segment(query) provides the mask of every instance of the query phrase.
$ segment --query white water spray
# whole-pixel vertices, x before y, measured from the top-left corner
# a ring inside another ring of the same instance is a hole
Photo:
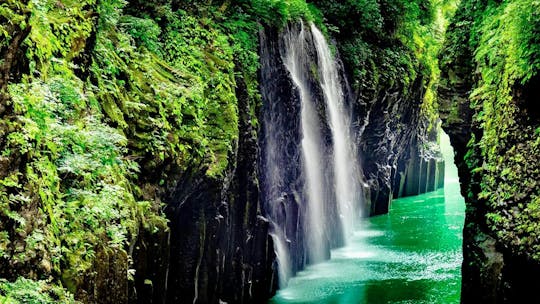
[[[308,229],[306,229],[308,241],[307,245],[310,262],[315,263],[323,261],[325,257],[324,232],[325,228],[324,208],[323,159],[322,154],[323,148],[320,129],[321,124],[307,83],[308,68],[309,66],[307,60],[309,57],[307,52],[308,44],[306,40],[306,32],[302,23],[300,33],[297,35],[288,31],[284,40],[286,49],[285,52],[284,63],[290,75],[300,94],[301,104],[301,125],[303,137],[301,143],[303,158],[303,164],[305,176],[305,188],[308,205],[307,207],[308,213]]]
[[[338,204],[340,216],[342,223],[345,242],[352,235],[355,221],[359,216],[357,206],[361,197],[360,192],[360,186],[358,158],[351,133],[351,121],[350,112],[345,109],[344,96],[335,60],[323,35],[314,24],[311,24],[311,29],[317,51],[321,86],[323,90],[333,139],[334,179],[336,198]]]
[[[347,107],[340,76],[338,62],[334,58],[324,37],[313,24],[287,27],[278,41],[270,41],[261,33],[261,62],[262,78],[261,82],[264,105],[263,119],[264,133],[262,150],[263,196],[265,200],[266,214],[271,223],[271,236],[274,242],[280,287],[285,287],[295,271],[303,268],[305,262],[312,264],[328,259],[329,249],[343,244],[352,234],[355,221],[360,215],[358,211],[361,197],[361,173],[352,131],[352,121],[350,111]],[[281,78],[283,67],[288,73],[291,80]]]

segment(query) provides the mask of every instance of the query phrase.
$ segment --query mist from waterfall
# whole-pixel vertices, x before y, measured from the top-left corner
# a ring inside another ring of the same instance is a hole
[[[311,23],[308,27],[301,23],[287,25],[281,33],[270,30],[261,32],[261,92],[263,103],[261,111],[261,154],[260,177],[264,212],[270,223],[270,230],[273,241],[280,287],[285,287],[289,279],[307,264],[315,264],[330,258],[330,249],[343,246],[352,234],[354,224],[360,216],[361,194],[361,173],[354,141],[351,114],[343,88],[345,81],[338,63],[321,32]]]
[[[300,94],[301,106],[301,128],[303,137],[301,143],[305,181],[304,185],[306,197],[308,203],[307,208],[308,214],[307,241],[308,255],[311,263],[315,263],[323,261],[325,256],[324,235],[325,228],[324,207],[324,203],[323,160],[322,152],[323,148],[320,128],[321,123],[309,90],[308,80],[309,66],[307,51],[310,46],[306,38],[306,31],[302,23],[300,33],[287,32],[284,38],[285,52],[284,63],[290,75]]]
[[[334,180],[334,185],[344,236],[345,241],[352,235],[355,221],[359,216],[357,205],[361,197],[358,159],[351,132],[352,121],[350,115],[350,111],[346,109],[343,91],[335,60],[328,45],[324,36],[314,24],[311,24],[311,29],[317,51],[318,62],[321,86],[323,90],[333,140]]]

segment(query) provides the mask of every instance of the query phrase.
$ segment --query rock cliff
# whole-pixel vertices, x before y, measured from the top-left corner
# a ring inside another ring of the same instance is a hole
[[[363,167],[362,188],[366,197],[363,216],[387,213],[392,198],[426,192],[440,187],[441,160],[429,143],[436,141],[434,122],[422,108],[429,80],[415,54],[395,34],[396,16],[381,17],[393,4],[384,2],[374,19],[363,19],[362,32],[350,33],[328,1],[315,1],[315,7],[301,1],[292,6],[288,1],[219,1],[211,2],[91,0],[30,1],[14,0],[0,5],[0,55],[0,275],[28,294],[46,294],[47,301],[71,303],[73,298],[88,303],[238,303],[263,302],[275,292],[279,283],[274,236],[278,227],[287,234],[293,274],[310,262],[306,252],[304,177],[300,172],[299,93],[282,63],[282,36],[285,29],[298,30],[300,19],[318,24],[333,43],[346,104],[354,115],[353,140]],[[330,190],[324,196],[327,205],[323,249],[327,259],[331,248],[343,245],[334,195]],[[315,53],[309,54],[309,90],[314,94],[319,119],[326,120]],[[273,153],[286,160],[280,167],[286,178],[277,185],[267,178],[273,169],[264,160]],[[323,155],[331,155],[332,141],[328,125],[321,128]],[[284,138],[278,149],[269,152],[267,144],[271,134]],[[331,184],[330,157],[319,164],[326,174],[324,183]],[[280,208],[269,210],[269,187],[275,191]],[[346,8],[354,17],[365,17],[362,7]],[[278,129],[269,129],[265,122],[270,115],[277,119]],[[0,301],[4,296],[4,281],[0,281]],[[33,282],[31,291],[22,276]],[[521,90],[521,96],[531,95],[531,91]]]
[[[450,137],[456,153],[456,161],[459,171],[462,193],[466,200],[466,215],[463,246],[464,258],[462,272],[462,303],[507,303],[534,302],[540,299],[535,289],[540,283],[535,273],[539,268],[537,227],[538,223],[539,185],[539,113],[532,105],[538,98],[538,93],[532,88],[539,85],[538,71],[539,29],[538,3],[529,1],[516,1],[496,2],[477,0],[462,1],[450,26],[441,58],[442,81],[439,90],[440,114],[444,128]]]

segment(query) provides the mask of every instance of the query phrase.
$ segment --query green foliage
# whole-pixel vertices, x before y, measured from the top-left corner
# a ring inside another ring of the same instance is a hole
[[[486,160],[479,197],[488,201],[490,208],[488,215],[492,227],[506,244],[515,248],[519,252],[528,254],[540,260],[540,245],[537,241],[539,237],[540,203],[537,181],[540,176],[538,159],[530,159],[529,155],[539,155],[540,147],[540,137],[535,132],[536,125],[530,122],[528,115],[516,101],[523,97],[515,94],[526,84],[540,71],[540,59],[537,55],[540,51],[540,4],[536,1],[519,0],[517,1],[506,1],[500,4],[490,3],[485,10],[480,25],[477,47],[475,53],[475,60],[482,77],[471,96],[472,107],[482,110],[477,112],[475,117],[483,130],[483,136],[478,142],[481,149],[481,155]],[[515,208],[513,212],[506,212],[510,208]],[[514,144],[520,142],[519,147]]]
[[[0,303],[7,304],[55,304],[59,303],[66,304],[71,304],[80,303],[73,299],[73,295],[70,294],[61,287],[49,284],[44,281],[34,281],[20,277],[14,282],[10,282],[0,279]]]
[[[378,35],[382,36],[384,22],[384,18],[381,12],[381,8],[377,0],[358,0],[336,1],[316,0],[314,2],[322,11],[334,30],[340,32],[354,36],[361,36],[368,39]]]
[[[267,24],[279,25],[283,25],[288,21],[293,20],[304,19],[311,22],[314,18],[312,13],[313,7],[308,6],[305,0],[251,0],[250,3],[252,10],[251,14],[259,18]]]
[[[32,269],[31,276],[39,278],[52,277],[74,293],[87,275],[92,275],[99,252],[125,251],[143,228],[152,232],[167,229],[159,201],[148,201],[148,195],[138,187],[162,183],[171,171],[176,174],[184,170],[203,170],[209,178],[223,178],[238,135],[237,79],[247,85],[250,108],[254,117],[260,96],[257,87],[259,22],[267,17],[255,15],[253,4],[214,7],[206,4],[196,9],[180,9],[173,11],[167,1],[141,12],[124,0],[82,1],[31,0],[27,6],[16,0],[1,4],[0,17],[19,22],[21,27],[32,26],[24,48],[31,73],[9,87],[13,117],[6,121],[6,138],[0,142],[1,157],[20,161],[20,166],[0,177],[0,263],[16,267],[25,276]],[[282,18],[308,18],[313,10],[303,1],[286,1]],[[21,279],[12,286],[26,286],[37,302],[48,303],[47,284]],[[19,300],[12,291],[1,295],[10,301]],[[10,35],[2,24],[0,35]],[[149,174],[159,178],[150,181]]]
[[[83,50],[85,43],[91,32],[93,24],[92,19],[88,15],[90,12],[87,7],[94,4],[95,0],[80,1],[76,0],[65,0],[61,1],[51,0],[31,0],[29,6],[32,12],[28,25],[32,29],[25,43],[28,48],[26,55],[30,62],[30,69],[34,71],[39,71],[43,76],[47,75],[49,66],[53,58],[62,58],[68,61],[74,58]],[[67,11],[65,7],[71,8]]]
[[[208,176],[220,176],[227,165],[227,156],[237,135],[237,117],[233,55],[229,37],[211,26],[211,18],[199,19],[182,10],[175,12],[165,9],[162,18],[166,26],[160,30],[155,21],[148,20],[141,22],[138,17],[124,16],[116,21],[108,19],[106,24],[100,24],[108,30],[98,32],[92,72],[97,80],[99,91],[97,97],[109,119],[123,129],[130,139],[129,148],[135,156],[141,158],[145,170],[153,171],[171,162],[185,169],[193,163],[208,167]],[[159,47],[159,53],[151,51]],[[147,23],[149,27],[140,27]]]
[[[501,1],[470,0],[462,1],[450,29],[444,51],[441,56],[442,68],[449,71],[444,80],[447,87],[471,84],[473,90],[469,97],[471,107],[474,112],[473,131],[478,135],[472,137],[465,160],[473,175],[473,180],[479,183],[479,190],[469,190],[470,199],[480,206],[471,206],[482,211],[493,235],[513,253],[540,260],[539,228],[540,214],[540,205],[538,181],[540,177],[539,160],[535,156],[540,155],[540,137],[537,131],[538,121],[531,112],[535,99],[529,94],[538,83],[540,60],[538,54],[540,50],[540,2],[530,0]]]
[[[410,1],[397,4],[398,10],[403,9],[405,13],[399,18],[396,34],[402,42],[408,46],[414,53],[419,63],[420,73],[423,77],[426,90],[424,94],[424,99],[422,105],[422,112],[432,124],[438,119],[438,111],[435,92],[439,82],[440,73],[439,66],[438,55],[442,47],[448,20],[457,8],[457,1],[449,0],[431,0],[429,1]]]
[[[32,276],[39,278],[52,277],[75,293],[84,275],[91,275],[99,252],[125,251],[143,228],[153,232],[167,229],[159,201],[140,190],[149,184],[155,187],[184,171],[201,170],[210,178],[224,178],[238,138],[238,101],[236,95],[241,83],[246,85],[252,124],[256,126],[256,113],[260,98],[258,91],[258,34],[262,25],[283,26],[289,21],[301,19],[314,22],[327,33],[331,32],[338,38],[340,51],[353,74],[355,89],[369,95],[390,87],[407,91],[418,76],[424,76],[429,88],[435,85],[437,72],[435,55],[440,41],[440,29],[452,1],[431,2],[394,0],[315,1],[309,4],[303,0],[245,0],[214,3],[206,1],[44,0],[6,0],[0,6],[0,51],[8,46],[14,29],[31,29],[24,43],[25,60],[30,71],[20,82],[8,85],[13,114],[6,122],[5,140],[0,141],[1,156],[18,164],[0,177],[0,264],[32,270]],[[21,279],[13,283],[0,283],[0,300],[49,302],[48,283]],[[426,109],[432,110],[432,96],[426,93]],[[24,286],[28,292],[28,299],[21,291]],[[54,299],[62,299],[59,293]]]
[[[399,84],[395,82],[401,82],[396,75],[412,75],[411,66],[407,60],[400,60],[408,55],[406,50],[394,40],[383,34],[384,21],[379,4],[375,1],[368,0],[364,1],[348,1],[342,2],[319,0],[314,3],[325,13],[325,17],[328,23],[328,28],[338,40],[338,46],[340,54],[352,76],[352,85],[355,90],[360,92],[364,95],[376,94],[379,89]],[[381,68],[383,66],[390,69],[387,71]],[[385,43],[381,43],[380,39],[384,39]]]
[[[251,16],[239,12],[235,12],[231,17],[222,20],[219,25],[223,32],[232,33],[229,37],[231,40],[231,44],[236,71],[236,77],[241,78],[248,83],[248,92],[251,97],[258,100],[259,98],[257,75],[259,67],[258,44],[258,35],[260,28],[260,24],[255,21]]]
[[[27,26],[26,16],[27,10],[26,5],[20,1],[14,0],[8,0],[4,1],[0,4],[0,50],[1,50],[9,46],[9,43],[12,38],[12,28],[24,30]],[[4,59],[5,58],[0,58],[0,64]]]
[[[209,156],[211,163],[208,174],[212,175],[221,174],[227,165],[227,154],[232,148],[232,142],[236,140],[238,131],[236,98],[235,91],[236,86],[234,73],[233,50],[230,44],[229,37],[223,34],[217,29],[207,29],[202,26],[197,19],[182,11],[178,12],[170,17],[166,31],[164,49],[166,53],[165,57],[174,67],[186,73],[192,72],[188,93],[184,100],[184,120],[193,125],[188,131],[192,136],[194,132],[200,132],[200,138],[208,140],[199,142],[200,148],[199,153],[208,150],[212,152]]]
[[[59,274],[68,272],[75,276],[90,269],[94,262],[96,246],[125,246],[129,240],[136,236],[143,218],[154,218],[147,203],[135,201],[129,180],[138,170],[138,164],[123,157],[127,140],[119,132],[100,122],[103,115],[88,101],[94,98],[90,93],[84,93],[85,87],[81,81],[69,74],[55,76],[46,81],[30,80],[10,87],[15,112],[19,115],[19,132],[10,133],[7,148],[28,153],[30,158],[24,173],[26,181],[24,186],[16,182],[8,183],[4,180],[3,185],[17,190],[22,195],[8,197],[7,210],[17,210],[24,207],[17,207],[39,199],[39,218],[49,223],[45,228],[32,230],[26,240],[24,256],[31,257],[40,251],[47,257],[42,262]],[[25,229],[25,223],[36,219],[21,217],[17,222],[20,229]],[[156,218],[157,223],[163,220]]]
[[[141,18],[134,17],[129,15],[123,15],[120,20],[119,27],[133,38],[135,42],[138,47],[145,47],[149,51],[157,55],[161,55],[162,44],[159,39],[161,34],[161,29],[155,21],[151,19]]]
[[[314,3],[319,6],[330,24],[329,29],[333,31],[339,41],[340,52],[353,77],[353,88],[365,95],[375,94],[381,90],[386,90],[390,87],[401,88],[405,94],[412,91],[410,87],[415,79],[419,77],[424,81],[423,85],[426,89],[422,106],[423,113],[431,123],[435,122],[437,118],[437,107],[435,90],[439,77],[438,60],[437,56],[442,44],[447,21],[456,9],[456,1],[448,0],[414,1],[392,0],[377,1],[373,0],[352,1],[334,1],[318,0]]]
[[[536,1],[519,0],[519,1],[506,2],[501,5],[491,5],[487,7],[480,31],[481,35],[475,58],[481,67],[485,70],[482,74],[485,85],[490,86],[500,80],[510,84],[516,82],[524,84],[536,74],[540,68],[540,59],[537,55],[540,51],[540,15],[538,11],[540,4]]]

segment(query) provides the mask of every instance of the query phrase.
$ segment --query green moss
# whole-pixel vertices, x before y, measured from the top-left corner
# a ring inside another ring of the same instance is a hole
[[[145,217],[147,221],[153,218],[149,204],[137,201],[132,192],[130,179],[137,173],[138,167],[136,163],[124,158],[127,141],[118,131],[100,122],[102,116],[99,110],[89,105],[90,94],[80,80],[63,75],[44,81],[34,80],[11,86],[10,92],[13,97],[13,106],[19,117],[17,127],[20,131],[9,134],[8,149],[27,153],[29,160],[22,172],[4,179],[2,190],[8,193],[15,191],[20,194],[8,196],[3,213],[21,210],[38,200],[39,207],[30,219],[23,212],[15,229],[22,229],[29,232],[23,252],[16,250],[10,254],[23,254],[26,261],[37,254],[44,256],[42,262],[52,268],[53,273],[63,273],[67,269],[77,273],[83,273],[91,268],[94,262],[96,246],[124,246],[137,235],[140,224]],[[45,226],[28,231],[26,226],[28,222],[49,223]],[[24,173],[25,184],[16,181]]]
[[[520,96],[514,93],[540,71],[540,60],[537,55],[540,50],[540,41],[538,34],[540,23],[540,4],[534,1],[519,0],[499,4],[489,3],[484,12],[475,57],[481,77],[471,97],[473,107],[481,110],[477,111],[475,118],[483,131],[483,136],[478,142],[481,149],[481,156],[485,160],[484,171],[479,197],[488,201],[489,209],[487,216],[493,230],[501,240],[516,251],[540,259],[540,245],[536,242],[540,236],[537,229],[540,218],[537,181],[540,176],[538,159],[531,159],[530,155],[538,155],[540,138],[534,131],[535,125],[528,122],[528,115],[518,103]]]
[[[53,278],[76,294],[84,277],[92,273],[98,251],[125,251],[143,228],[152,232],[167,229],[160,201],[148,201],[140,187],[148,183],[163,186],[169,175],[188,170],[201,170],[210,178],[223,178],[238,137],[237,80],[246,85],[252,125],[257,126],[255,116],[260,99],[257,80],[258,62],[258,35],[261,20],[271,24],[284,23],[290,19],[322,20],[321,13],[304,1],[250,1],[233,5],[227,3],[217,6],[206,3],[197,6],[185,5],[174,11],[166,1],[137,10],[137,3],[120,0],[54,0],[10,1],[0,4],[0,20],[10,20],[11,25],[0,24],[1,50],[8,46],[14,26],[24,29],[30,26],[29,36],[24,40],[24,56],[30,72],[20,82],[8,84],[12,115],[1,122],[4,137],[0,142],[2,158],[21,164],[2,173],[0,181],[0,257],[2,265],[15,265],[20,274],[37,278]],[[267,3],[279,8],[277,16],[270,16]]]
[[[448,35],[448,42],[442,57],[443,67],[453,71],[456,76],[445,79],[447,85],[460,85],[462,75],[470,74],[466,80],[474,88],[469,98],[471,107],[474,112],[473,131],[478,135],[473,137],[469,145],[466,160],[473,174],[473,180],[479,183],[479,191],[471,191],[471,199],[477,199],[482,206],[486,221],[491,232],[511,252],[540,260],[538,225],[540,218],[538,182],[540,176],[539,163],[536,157],[540,151],[540,137],[536,131],[538,123],[531,111],[529,91],[537,84],[534,79],[539,74],[540,60],[537,55],[540,51],[540,5],[536,0],[498,1],[461,1],[459,11]],[[476,70],[476,78],[471,76]]]
[[[435,122],[438,118],[438,112],[436,90],[439,82],[440,72],[439,68],[438,55],[443,45],[444,36],[449,18],[451,18],[457,8],[457,1],[452,1],[432,0],[427,3],[413,1],[405,4],[405,13],[403,24],[398,32],[398,36],[408,47],[414,51],[415,56],[419,61],[421,72],[425,80],[425,88],[424,99],[422,105],[422,112],[427,117],[430,122]]]
[[[167,169],[186,170],[189,166],[206,168],[207,176],[216,177],[223,175],[238,132],[234,54],[242,54],[247,60],[245,76],[255,79],[256,43],[238,34],[232,38],[226,28],[217,26],[218,10],[206,19],[182,10],[174,12],[165,6],[160,16],[130,16],[123,13],[126,1],[57,1],[35,0],[27,4],[11,1],[2,5],[1,18],[13,18],[12,7],[25,6],[19,10],[30,13],[28,24],[32,28],[24,43],[31,74],[24,76],[21,82],[9,84],[10,105],[13,109],[12,117],[4,122],[8,131],[0,143],[2,157],[21,161],[21,165],[12,172],[3,172],[0,181],[0,255],[3,265],[17,265],[23,274],[32,268],[34,277],[42,278],[52,276],[75,293],[83,277],[93,269],[98,248],[125,250],[143,228],[152,231],[167,229],[159,201],[149,202],[139,188],[141,172],[164,172],[154,183],[167,178]],[[252,96],[257,85],[254,79],[250,86]]]
[[[31,29],[23,45],[26,75],[8,86],[12,111],[9,118],[2,118],[1,156],[17,165],[0,174],[0,263],[21,269],[21,274],[38,278],[54,278],[52,284],[21,279],[15,283],[1,283],[1,297],[19,300],[13,291],[23,285],[47,304],[47,285],[62,284],[76,293],[81,279],[92,271],[98,250],[125,252],[143,228],[152,232],[167,229],[159,201],[149,201],[141,185],[166,186],[180,172],[191,170],[201,171],[209,178],[224,178],[238,139],[238,109],[237,90],[246,84],[252,126],[257,127],[256,113],[260,102],[257,78],[258,65],[258,35],[262,24],[280,27],[298,18],[315,22],[325,33],[337,38],[339,51],[351,72],[354,89],[369,97],[389,88],[400,88],[407,95],[417,77],[423,77],[427,91],[423,105],[424,113],[431,120],[435,110],[433,88],[438,82],[437,54],[446,20],[454,8],[454,1],[436,1],[372,0],[350,1],[259,0],[225,1],[218,3],[202,1],[44,0],[7,0],[0,4],[0,50],[5,50],[17,29]],[[535,36],[521,36],[521,28],[511,28],[508,35],[519,34],[508,43],[514,48]],[[510,78],[525,81],[534,74],[530,71],[509,71]],[[524,67],[528,66],[521,59],[529,52],[508,59]],[[521,230],[530,231],[529,222],[523,222]],[[493,222],[504,222],[504,218],[493,216]],[[485,23],[486,30],[495,26]]]
[[[48,283],[44,281],[34,281],[23,278],[19,278],[14,282],[10,282],[0,279],[0,302],[6,304],[54,304],[58,303],[67,304],[72,304],[79,303],[72,298],[74,297],[60,287]]]
[[[422,86],[426,89],[421,107],[423,116],[434,128],[438,115],[435,89],[439,83],[438,53],[442,45],[446,27],[449,19],[457,8],[457,1],[448,0],[412,1],[391,0],[377,1],[372,0],[338,2],[334,1],[318,0],[313,2],[324,12],[329,28],[338,41],[338,46],[346,67],[352,76],[352,87],[367,98],[390,88],[400,88],[405,96],[413,92],[412,83],[419,78],[423,81]]]
[[[314,6],[310,6],[305,0],[251,0],[249,5],[252,9],[252,14],[263,21],[267,24],[282,25],[289,21],[294,20],[304,19],[312,22],[319,14]]]

